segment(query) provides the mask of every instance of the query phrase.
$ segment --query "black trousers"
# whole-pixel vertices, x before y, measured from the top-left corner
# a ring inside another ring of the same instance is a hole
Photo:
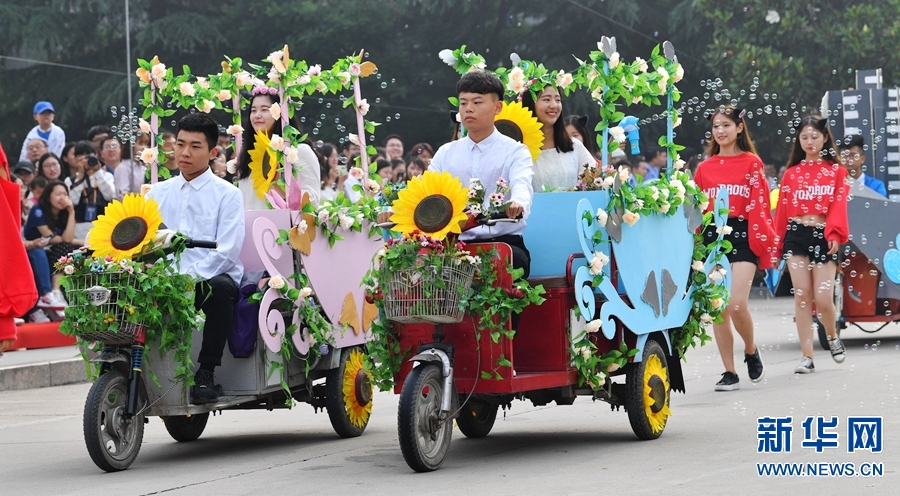
[[[195,295],[195,308],[203,311],[206,318],[203,331],[202,344],[198,359],[199,364],[208,366],[220,366],[227,339],[231,331],[233,323],[234,309],[238,295],[238,287],[231,277],[223,273],[208,280],[197,283]]]

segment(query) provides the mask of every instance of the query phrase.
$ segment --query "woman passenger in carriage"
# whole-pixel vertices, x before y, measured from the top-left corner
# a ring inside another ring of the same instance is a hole
[[[751,382],[759,382],[764,377],[764,366],[754,339],[754,327],[748,304],[752,281],[757,269],[771,268],[776,239],[772,224],[768,185],[763,171],[764,163],[757,155],[744,120],[745,110],[729,106],[720,106],[710,117],[713,138],[708,151],[709,158],[698,165],[694,182],[711,198],[709,210],[715,208],[715,198],[720,187],[727,187],[730,211],[726,225],[721,229],[732,246],[732,251],[726,255],[731,265],[732,282],[729,303],[723,314],[723,322],[713,326],[716,342],[726,370],[714,388],[718,391],[739,390],[739,381],[734,364],[732,323],[744,342],[745,360]],[[710,225],[703,234],[707,244],[714,242],[720,230]]]
[[[252,91],[250,106],[243,119],[244,125],[243,144],[237,163],[239,181],[238,186],[242,194],[245,210],[269,210],[264,191],[258,191],[254,186],[253,169],[259,168],[255,174],[268,173],[268,161],[264,160],[262,164],[255,164],[251,167],[252,160],[250,153],[256,143],[256,134],[262,130],[270,140],[273,135],[284,136],[280,112],[280,100],[275,88],[256,86]],[[318,205],[321,191],[320,162],[319,157],[308,140],[296,146],[296,159],[293,164],[295,178],[300,181],[301,189],[308,194],[310,202],[314,205]],[[273,182],[269,189],[284,197],[284,189]],[[299,130],[303,131],[295,120],[291,118],[290,125]],[[281,171],[274,176],[276,180],[282,177]]]
[[[541,124],[544,138],[542,150],[538,159],[534,161],[532,185],[535,192],[540,192],[546,189],[569,189],[576,186],[579,174],[585,165],[597,163],[582,142],[569,136],[562,114],[563,107],[560,93],[555,85],[549,84],[539,91],[534,97],[531,91],[525,91],[522,100],[523,107],[530,109]]]

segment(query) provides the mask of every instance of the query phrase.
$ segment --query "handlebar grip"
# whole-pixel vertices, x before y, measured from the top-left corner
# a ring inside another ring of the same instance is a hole
[[[508,218],[507,214],[504,212],[496,212],[487,219],[490,220],[495,221],[499,220],[503,220],[508,222],[516,220],[520,220],[524,217],[521,213],[516,217],[512,219]]]
[[[217,249],[217,242],[213,241],[197,240],[191,238],[185,239],[185,246],[188,248],[200,248]]]

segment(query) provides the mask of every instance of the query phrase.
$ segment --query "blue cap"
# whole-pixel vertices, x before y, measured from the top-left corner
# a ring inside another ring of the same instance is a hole
[[[49,111],[55,114],[55,110],[53,106],[50,102],[46,101],[38,101],[35,105],[33,114],[39,114],[45,111]]]

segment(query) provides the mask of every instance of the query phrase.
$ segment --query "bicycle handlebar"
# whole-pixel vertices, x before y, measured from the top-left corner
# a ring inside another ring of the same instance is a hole
[[[196,240],[188,237],[185,241],[186,248],[200,248],[217,249],[217,242],[213,241],[200,240]]]

